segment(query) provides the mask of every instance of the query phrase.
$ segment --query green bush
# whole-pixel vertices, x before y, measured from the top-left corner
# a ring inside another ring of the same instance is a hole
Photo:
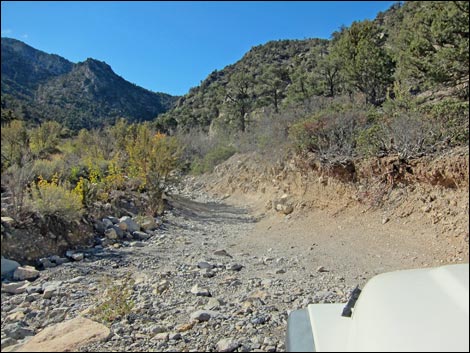
[[[67,165],[66,167],[66,162],[61,155],[57,155],[50,159],[38,159],[34,161],[32,168],[33,175],[37,177],[41,176],[40,177],[46,180],[51,180],[55,174],[62,181],[66,173]]]
[[[302,152],[308,151],[313,152],[328,158],[345,157],[353,157],[356,153],[356,137],[362,130],[368,126],[373,118],[369,112],[362,110],[349,110],[342,112],[325,112],[293,125],[289,131],[289,135],[297,151]]]
[[[116,281],[112,284],[109,278],[104,281],[104,292],[101,297],[101,301],[96,307],[91,310],[91,314],[99,321],[105,323],[112,323],[113,321],[123,319],[129,314],[130,314],[135,304],[131,297],[133,289],[134,281],[129,275],[124,278]]]
[[[359,154],[365,156],[375,156],[379,151],[385,147],[384,142],[385,133],[382,127],[377,124],[375,124],[359,132],[356,138],[356,148]]]
[[[194,160],[191,165],[191,169],[192,173],[197,174],[201,174],[211,172],[215,166],[223,162],[229,158],[236,153],[235,147],[229,146],[220,145],[215,148],[206,154],[203,159],[198,158]]]
[[[463,102],[448,100],[443,101],[432,105],[426,105],[421,108],[422,112],[427,115],[430,120],[437,125],[438,131],[435,132],[441,135],[437,137],[443,140],[447,140],[452,145],[460,145],[462,144],[467,145],[469,142],[469,101]]]
[[[79,220],[83,213],[82,204],[80,198],[77,194],[63,186],[58,184],[56,176],[51,182],[49,182],[41,178],[38,182],[32,184],[31,193],[33,209],[45,216],[56,216],[70,222]]]
[[[294,124],[293,124],[289,130],[289,136],[297,152],[308,151],[313,150],[316,142],[312,129],[318,121],[318,117],[313,117]]]

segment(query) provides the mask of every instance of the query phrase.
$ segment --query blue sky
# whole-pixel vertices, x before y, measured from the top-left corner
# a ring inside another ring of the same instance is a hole
[[[219,70],[237,61],[252,47],[273,40],[286,39],[327,38],[342,25],[348,26],[354,21],[375,18],[376,14],[389,8],[394,1],[316,1],[312,2],[282,1],[248,1],[244,2],[228,1],[215,2],[211,1],[167,1],[116,1],[112,2],[86,1],[1,1],[1,37],[16,38],[39,50],[59,55],[73,62],[85,61],[88,56],[108,63],[118,75],[131,82],[153,91],[182,95],[205,79],[207,75],[215,69]]]

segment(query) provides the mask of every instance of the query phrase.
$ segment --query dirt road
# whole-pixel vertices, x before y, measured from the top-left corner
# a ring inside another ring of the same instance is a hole
[[[371,214],[361,216],[345,211],[335,216],[323,210],[299,210],[287,216],[272,212],[265,214],[242,198],[213,199],[201,190],[197,194],[174,196],[169,201],[171,209],[166,213],[163,224],[150,239],[140,242],[125,242],[119,247],[94,248],[84,252],[84,259],[44,270],[33,284],[36,288],[56,286],[58,290],[47,299],[41,294],[27,293],[12,295],[2,294],[2,337],[11,335],[17,324],[38,333],[44,328],[79,315],[93,317],[89,310],[100,306],[110,293],[105,291],[128,275],[135,281],[129,298],[134,304],[125,316],[116,318],[110,323],[111,336],[104,342],[82,346],[81,351],[285,351],[286,320],[290,311],[318,302],[346,302],[350,291],[357,285],[361,286],[375,274],[400,269],[439,265],[438,248],[432,245],[433,234],[413,234],[414,229],[391,221],[384,224]],[[117,294],[113,304],[117,305],[124,295]]]

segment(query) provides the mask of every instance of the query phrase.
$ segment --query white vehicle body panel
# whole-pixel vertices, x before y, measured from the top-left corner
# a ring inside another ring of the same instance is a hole
[[[316,351],[469,351],[469,264],[458,264],[429,269],[408,270],[385,273],[372,278],[365,286],[357,301],[351,319],[340,315],[345,304],[310,304],[308,310]]]
[[[347,338],[351,328],[351,318],[341,316],[341,314],[345,304],[312,304],[308,306],[308,310],[311,322],[316,351],[323,352],[347,351],[348,347],[348,342]]]

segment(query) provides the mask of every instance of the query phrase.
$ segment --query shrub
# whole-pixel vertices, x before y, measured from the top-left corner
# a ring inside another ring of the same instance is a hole
[[[341,157],[353,157],[356,153],[356,140],[357,136],[364,128],[368,126],[370,118],[368,112],[360,110],[351,110],[342,112],[325,112],[295,124],[289,129],[289,135],[294,145],[298,152],[303,152],[307,151],[316,153],[325,158]]]
[[[33,174],[37,177],[41,176],[44,180],[51,180],[55,174],[61,181],[65,177],[67,173],[66,171],[67,167],[62,155],[55,155],[48,159],[36,159],[33,164],[32,169]]]
[[[101,302],[89,312],[99,321],[105,323],[112,323],[113,321],[121,319],[131,313],[135,303],[131,298],[134,282],[129,276],[127,276],[121,280],[117,280],[113,285],[108,277],[104,282],[104,292],[101,296]]]
[[[2,187],[6,185],[6,189],[10,192],[11,196],[10,202],[2,200],[2,209],[5,208],[11,211],[12,216],[16,219],[20,219],[24,211],[28,211],[28,186],[33,179],[33,175],[31,169],[31,162],[29,162],[21,167],[16,164],[10,167],[6,172],[2,174]]]
[[[375,124],[359,132],[356,139],[356,148],[359,154],[366,156],[374,156],[378,154],[381,150],[385,150],[385,144],[384,137],[385,133],[382,127],[378,124]]]
[[[191,166],[191,171],[195,174],[199,174],[211,172],[215,166],[223,162],[229,158],[236,153],[235,147],[229,146],[220,145],[215,148],[207,153],[202,159],[198,158],[194,160]]]
[[[28,136],[25,122],[21,120],[14,120],[1,127],[1,164],[2,172],[7,168],[15,164],[21,166],[30,159],[30,151],[28,143]]]
[[[135,132],[133,138],[128,141],[126,148],[129,157],[127,169],[129,177],[137,179],[140,183],[139,189],[148,193],[150,202],[147,211],[151,214],[159,214],[163,209],[163,193],[171,185],[177,182],[176,172],[180,168],[181,148],[177,139],[158,132],[154,133],[150,128],[148,123],[144,123],[136,126]]]
[[[55,149],[59,142],[60,133],[62,129],[61,125],[54,121],[46,121],[41,125],[31,130],[30,135],[30,146],[31,150],[34,154],[38,155],[44,152],[50,151]]]
[[[54,177],[51,183],[41,177],[37,183],[32,183],[31,187],[32,207],[38,212],[43,215],[51,215],[56,216],[71,222],[79,220],[83,212],[82,205],[80,198],[76,193],[67,189],[64,185],[59,185],[57,177]]]
[[[428,116],[428,119],[436,125],[437,138],[443,141],[447,140],[449,144],[454,145],[469,144],[469,102],[460,102],[449,100],[444,100],[444,101],[431,105],[422,106],[421,111]]]

